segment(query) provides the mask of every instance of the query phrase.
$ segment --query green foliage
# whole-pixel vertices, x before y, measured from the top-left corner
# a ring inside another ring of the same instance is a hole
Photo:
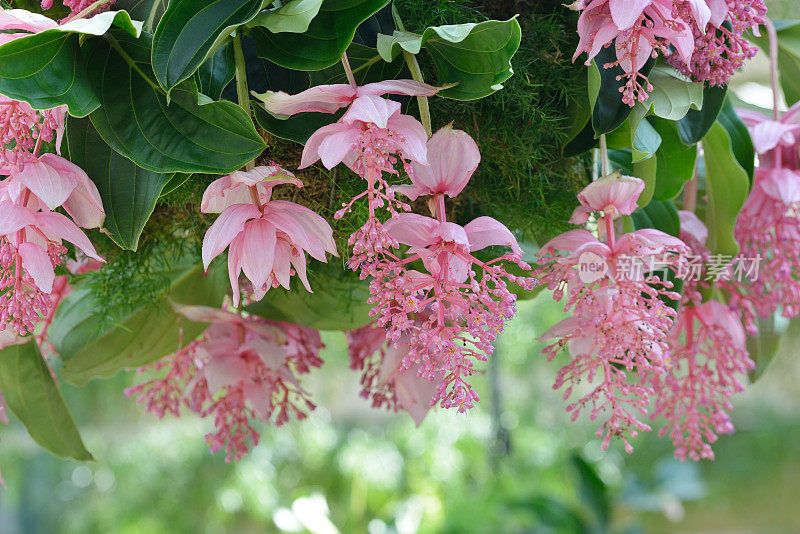
[[[698,110],[694,109],[689,109],[685,116],[678,121],[677,125],[681,140],[685,145],[694,145],[700,141],[707,133],[714,123],[721,110],[727,94],[728,86],[705,86],[703,90],[702,108]]]
[[[49,367],[43,358],[35,340],[21,345],[13,345],[0,351],[0,388],[7,406],[24,425],[33,439],[40,445],[59,457],[81,460],[91,460],[92,456],[86,449],[74,421],[54,380]]]

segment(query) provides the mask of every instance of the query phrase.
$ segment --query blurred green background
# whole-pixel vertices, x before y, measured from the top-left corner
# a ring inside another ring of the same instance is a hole
[[[651,433],[636,440],[634,453],[628,456],[616,443],[604,454],[593,435],[595,426],[583,420],[570,424],[559,393],[551,389],[557,363],[545,364],[536,337],[561,316],[560,306],[544,293],[520,305],[519,315],[500,338],[495,367],[478,377],[481,405],[466,416],[444,411],[432,412],[417,430],[408,416],[372,411],[358,393],[357,377],[348,369],[343,335],[326,333],[325,366],[306,382],[320,406],[308,420],[278,429],[263,427],[262,443],[243,462],[226,464],[223,455],[210,455],[202,437],[210,427],[193,417],[156,421],[121,393],[136,377],[131,373],[79,389],[64,384],[65,394],[97,462],[84,464],[57,459],[35,446],[17,422],[3,429],[0,460],[9,489],[0,492],[0,533],[213,533],[302,532],[324,533],[541,532],[800,532],[800,513],[796,505],[800,488],[800,363],[795,348],[800,340],[800,329],[793,329],[781,353],[764,377],[735,401],[736,434],[722,437],[715,447],[717,461],[699,463],[674,461],[669,442]]]

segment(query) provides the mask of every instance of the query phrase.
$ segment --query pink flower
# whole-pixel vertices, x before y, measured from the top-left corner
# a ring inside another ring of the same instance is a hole
[[[447,125],[436,132],[427,142],[427,152],[428,166],[413,161],[411,165],[413,171],[410,176],[413,185],[405,185],[395,186],[394,190],[414,200],[423,195],[443,194],[452,198],[458,195],[465,187],[480,162],[480,155],[477,144],[466,132],[452,128],[452,125]]]
[[[203,417],[214,416],[216,431],[205,436],[213,453],[225,449],[228,455],[226,461],[238,460],[258,443],[260,436],[251,424],[256,420],[282,425],[293,416],[302,421],[314,406],[298,382],[298,376],[323,363],[317,355],[323,346],[317,331],[286,323],[270,322],[217,309],[202,307],[182,307],[178,310],[191,321],[212,323],[202,338],[147,368],[156,371],[167,369],[166,376],[126,389],[126,396],[138,395],[138,402],[144,402],[147,410],[162,418],[167,412],[178,417],[181,404]]]
[[[0,9],[0,30],[21,30],[21,32],[16,32],[0,33],[0,45],[15,39],[29,34],[25,32],[34,33],[38,33],[45,30],[57,28],[59,23],[41,14],[33,13],[23,9]]]
[[[240,172],[221,178],[210,185],[203,197],[203,212],[223,211],[204,236],[202,255],[206,270],[211,261],[229,247],[228,266],[234,302],[238,306],[240,295],[238,280],[241,271],[253,283],[255,300],[260,300],[269,289],[280,285],[289,290],[290,277],[295,273],[309,292],[311,290],[306,273],[306,252],[319,261],[327,262],[326,252],[336,255],[336,247],[327,221],[309,209],[291,202],[270,200],[272,187],[281,183],[291,183],[298,186],[303,186],[294,176],[277,166],[259,167],[245,173]],[[246,186],[256,203],[241,203]]]
[[[638,206],[636,202],[645,187],[644,181],[638,178],[621,175],[618,171],[601,178],[590,184],[576,196],[581,205],[575,209],[570,220],[571,224],[583,224],[588,221],[589,215],[593,212],[601,212],[615,219],[621,215],[630,215]]]
[[[0,147],[0,174],[10,174],[28,162],[36,159],[35,150],[38,143],[55,141],[55,148],[59,155],[63,138],[67,110],[65,106],[48,110],[34,110],[27,103],[10,99],[0,94],[0,139],[3,143]]]
[[[714,459],[714,454],[710,446],[718,439],[718,434],[733,432],[733,425],[727,412],[732,409],[730,396],[745,389],[739,377],[755,367],[746,350],[746,335],[735,311],[712,299],[706,303],[683,305],[669,336],[669,371],[653,379],[656,395],[656,406],[652,418],[663,415],[668,424],[658,433],[663,436],[669,434],[674,444],[676,457],[684,460],[688,457],[697,460],[701,458]]]
[[[361,373],[362,397],[371,399],[373,408],[384,407],[394,411],[405,410],[419,426],[429,411],[435,394],[435,387],[433,383],[419,376],[419,364],[409,368],[403,367],[403,361],[412,347],[408,344],[409,338],[405,335],[396,343],[387,342],[385,330],[373,324],[348,332],[347,337],[350,356],[350,368]]]
[[[736,109],[737,113],[748,128],[756,151],[759,155],[759,162],[761,167],[781,167],[796,170],[798,169],[798,144],[800,144],[800,103],[796,103],[778,120],[772,120],[760,112],[744,109]]]

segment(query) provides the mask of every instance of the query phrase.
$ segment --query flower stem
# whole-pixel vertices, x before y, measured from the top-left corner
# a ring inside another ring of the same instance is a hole
[[[776,29],[771,19],[765,17],[765,25],[767,29],[769,40],[770,72],[771,83],[773,94],[773,117],[776,122],[780,117],[779,108],[779,94],[778,71],[778,39]]]
[[[435,216],[439,222],[446,222],[446,212],[444,194],[440,193],[435,194],[433,198],[435,211]]]
[[[601,166],[601,176],[607,176],[611,173],[610,162],[608,156],[608,151],[606,135],[602,134],[599,139],[599,147]]]
[[[357,88],[357,84],[351,67],[346,53],[344,53],[341,59],[346,76],[350,85],[355,89]]]
[[[693,175],[690,181],[686,183],[684,190],[683,207],[684,210],[694,213],[696,209],[698,188],[697,171],[698,173],[697,164],[697,159],[694,166]]]
[[[423,96],[418,96],[417,99],[420,115],[420,119],[429,137],[432,135],[432,123],[429,105],[428,98]],[[424,83],[424,78],[420,68],[419,64],[415,55],[403,49],[404,59],[414,80],[419,82]],[[394,4],[392,7],[392,14],[395,24],[399,31],[405,31],[404,25]]]
[[[240,105],[252,120],[252,111],[250,103],[249,93],[246,74],[246,67],[242,48],[240,31],[237,31],[233,38],[235,66],[235,72],[238,101]],[[251,186],[251,196],[254,196],[256,205],[258,206],[258,195],[255,186]],[[252,160],[245,165],[245,170],[249,171],[253,169],[255,160]]]

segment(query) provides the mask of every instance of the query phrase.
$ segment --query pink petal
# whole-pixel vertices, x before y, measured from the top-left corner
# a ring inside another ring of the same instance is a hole
[[[566,232],[552,239],[543,246],[536,254],[536,256],[543,256],[557,251],[568,252],[572,252],[581,246],[587,243],[600,243],[589,231],[582,229],[574,229]]]
[[[305,144],[299,169],[305,168],[314,163],[320,159],[319,148],[323,141],[329,136],[340,132],[349,131],[356,131],[347,125],[337,121],[336,123],[325,126],[315,131],[309,138]]]
[[[68,176],[74,179],[77,185],[63,205],[68,214],[72,217],[76,224],[84,228],[100,228],[105,218],[105,214],[98,189],[85,172],[80,167],[57,155],[48,153],[41,156],[39,161],[52,167],[62,176]]]
[[[271,394],[270,385],[266,384],[249,382],[243,386],[243,392],[259,419],[265,422],[268,420],[269,413],[268,409],[269,403],[269,398]]]
[[[266,110],[272,114],[288,116],[303,112],[316,112],[331,113],[351,103],[356,96],[356,90],[348,84],[332,84],[316,86],[294,95],[290,95],[284,92],[269,92],[254,95],[263,102]]]
[[[778,200],[788,205],[800,202],[800,172],[794,171],[789,169],[777,168],[772,169],[766,168],[756,168],[756,178],[757,186],[773,199]]]
[[[5,236],[18,231],[27,226],[35,224],[34,214],[24,207],[15,205],[8,200],[0,202],[0,236]]]
[[[325,253],[330,252],[335,254],[336,250],[332,235],[332,229],[325,219],[307,208],[294,204],[292,208],[286,208],[292,203],[285,201],[274,201],[265,207],[264,220],[268,221],[287,234],[293,246],[309,252],[316,260],[326,262]]]
[[[510,247],[515,254],[524,254],[513,234],[500,222],[490,217],[484,216],[475,219],[466,225],[464,228],[469,239],[471,252],[495,245]]]
[[[710,17],[709,21],[714,27],[720,28],[727,16],[730,9],[726,0],[706,0],[707,4],[710,9]]]
[[[427,158],[427,134],[421,123],[411,116],[402,114],[398,114],[391,117],[388,124],[388,129],[395,133],[400,135],[402,140],[399,144],[404,156],[407,158],[424,165],[428,163]]]
[[[395,114],[400,112],[401,105],[397,102],[376,96],[366,95],[355,99],[341,120],[344,124],[349,125],[357,121],[374,124],[380,128],[387,128],[388,119]]]
[[[625,30],[631,28],[641,15],[645,8],[651,4],[653,0],[609,0],[609,4],[611,16],[615,24],[619,30]]]
[[[362,132],[361,127],[355,126],[343,131],[334,133],[325,137],[321,142],[318,149],[319,156],[323,164],[326,168],[331,169],[343,161],[346,155],[351,152],[354,144]]]
[[[637,207],[636,201],[644,189],[644,181],[638,178],[625,176],[616,172],[601,178],[588,185],[588,186],[576,196],[582,205],[594,211],[602,211],[615,218],[619,215],[630,215]]]
[[[21,258],[24,269],[33,279],[37,287],[42,291],[48,294],[52,292],[55,275],[54,268],[47,252],[41,247],[32,243],[25,242],[18,246],[18,251]]]
[[[230,175],[219,178],[212,182],[205,190],[202,198],[200,211],[203,213],[220,213],[229,207],[235,204],[246,204],[252,202],[248,188],[243,184],[233,184]]]
[[[240,289],[238,280],[241,272],[240,258],[242,254],[242,247],[243,239],[241,233],[240,233],[231,241],[228,256],[228,267],[229,279],[232,290],[232,299],[234,307],[238,307],[240,300]],[[256,300],[260,300],[258,297]]]
[[[477,144],[466,132],[453,129],[452,124],[439,129],[427,142],[427,155],[428,165],[412,163],[414,172],[410,179],[418,189],[428,194],[444,193],[451,197],[458,195],[464,188],[480,162],[480,154]]]
[[[754,147],[757,153],[762,154],[774,148],[779,144],[794,144],[795,140],[794,133],[800,131],[800,125],[785,124],[781,122],[768,120],[760,123],[753,127],[752,132],[752,138]]]
[[[202,256],[205,269],[207,269],[211,261],[225,250],[234,238],[243,231],[246,221],[259,216],[261,212],[252,204],[236,204],[225,209],[205,234],[202,249]]]
[[[209,390],[212,395],[224,388],[237,385],[242,381],[248,378],[249,372],[247,364],[237,356],[234,355],[229,357],[213,357],[207,362],[203,368],[203,374],[206,379]]]
[[[29,338],[18,336],[14,331],[9,328],[0,331],[0,350],[1,350],[9,346],[15,345],[24,344],[30,341]],[[7,413],[4,411],[5,407],[1,391],[0,394],[0,422],[8,423]]]
[[[704,32],[712,14],[711,10],[706,0],[686,0],[689,4],[696,24],[699,29]]]
[[[36,33],[49,29],[57,28],[58,24],[53,20],[41,14],[33,13],[23,9],[0,9],[0,30],[15,29],[24,30],[29,32]],[[26,35],[24,32],[20,34],[11,34],[17,37]]]
[[[42,230],[72,243],[82,251],[87,256],[101,262],[106,262],[100,257],[89,239],[76,224],[63,214],[54,212],[40,212],[35,215],[36,220],[35,225],[42,229]]]
[[[435,234],[439,227],[440,223],[435,219],[412,213],[402,213],[390,219],[384,225],[384,229],[398,242],[413,246],[422,247],[426,247],[436,242],[436,238]]]
[[[366,84],[357,88],[357,92],[358,96],[370,95],[379,96],[389,93],[411,96],[421,96],[430,97],[439,92],[440,88],[435,87],[424,83],[412,80],[387,80],[379,82]]]
[[[678,211],[680,221],[681,233],[686,232],[702,244],[705,244],[708,237],[708,230],[705,225],[694,213],[683,210]]]
[[[52,211],[64,203],[78,184],[74,176],[70,173],[63,173],[41,160],[26,163],[21,170],[13,176],[42,201]]]
[[[281,286],[288,290],[290,289],[291,267],[292,250],[289,244],[285,241],[281,239],[277,243],[275,250],[274,260],[272,268],[272,272],[275,278]]]
[[[291,263],[295,270],[302,283],[308,292],[313,292],[311,288],[307,277],[306,266],[306,261],[305,254],[301,252],[300,254],[293,255],[291,259]]]
[[[268,222],[260,219],[256,219],[246,224],[242,236],[242,253],[240,259],[242,269],[245,275],[253,284],[257,288],[262,288],[272,273],[277,241],[275,227]]]
[[[432,194],[430,188],[426,187],[422,187],[422,188],[412,184],[405,185],[401,185],[393,186],[392,188],[395,193],[399,193],[404,195],[414,202],[418,197],[422,195],[428,195]]]

